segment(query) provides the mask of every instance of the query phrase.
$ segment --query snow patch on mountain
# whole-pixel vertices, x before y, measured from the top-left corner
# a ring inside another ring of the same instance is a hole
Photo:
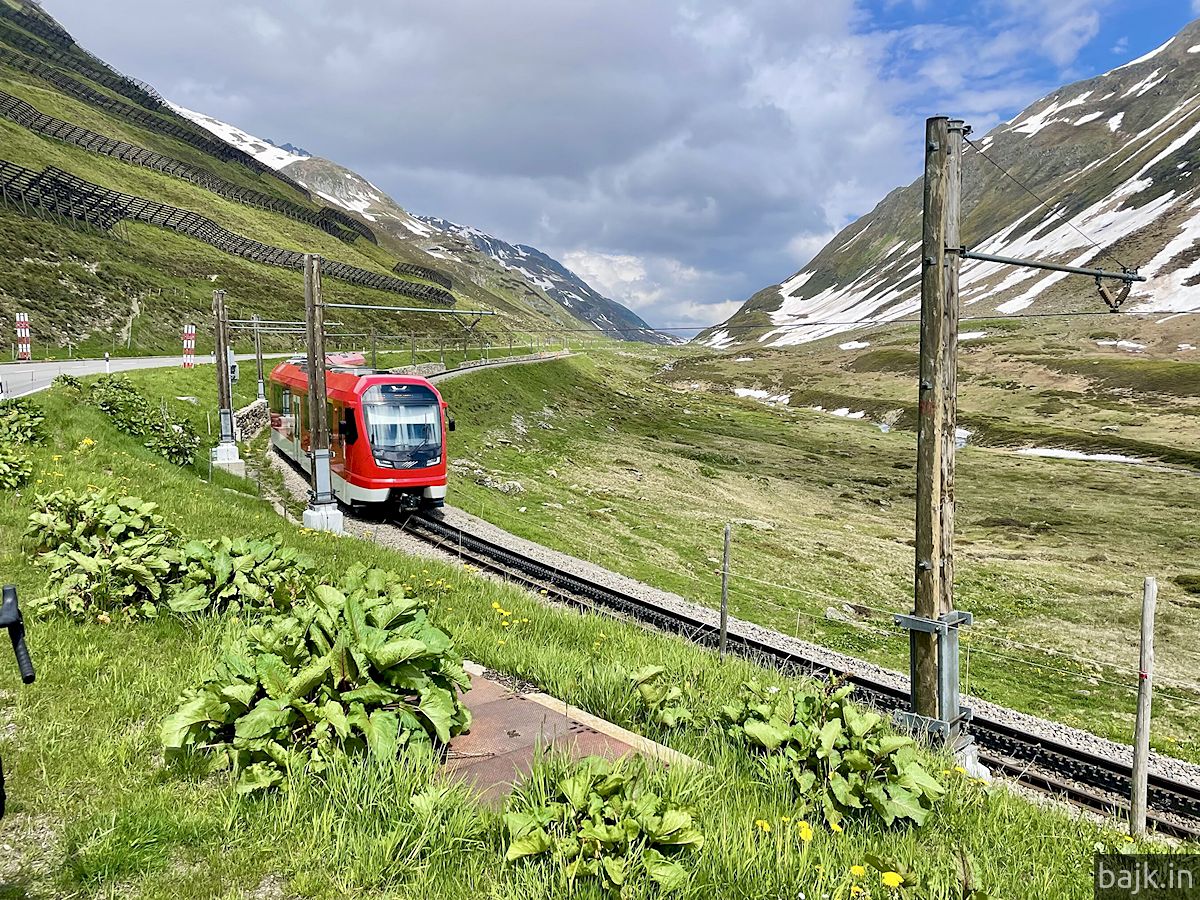
[[[268,140],[254,136],[232,125],[168,101],[168,105],[177,113],[199,125],[231,145],[240,149],[254,157],[264,164],[278,170],[297,161],[308,158],[310,154],[293,152],[298,149],[288,144],[289,149],[278,146]]]
[[[639,317],[621,304],[598,293],[577,274],[552,257],[529,245],[513,245],[473,227],[434,217],[418,217],[418,221],[432,233],[441,232],[454,236],[490,257],[502,267],[536,288],[575,316],[591,323],[604,333],[629,340],[641,340],[656,343],[670,343],[672,339],[655,331]]]

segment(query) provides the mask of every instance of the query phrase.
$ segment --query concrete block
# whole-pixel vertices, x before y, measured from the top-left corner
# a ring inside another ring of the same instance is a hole
[[[232,443],[221,443],[210,450],[210,460],[213,466],[240,477],[245,477],[245,463],[240,458],[237,445]]]
[[[303,526],[311,530],[328,532],[340,535],[344,533],[342,513],[335,504],[326,504],[318,507],[310,507],[304,510],[302,518]]]

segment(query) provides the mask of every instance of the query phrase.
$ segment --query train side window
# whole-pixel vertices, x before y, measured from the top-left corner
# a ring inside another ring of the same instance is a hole
[[[354,444],[358,438],[358,431],[354,408],[348,407],[344,409],[344,416],[339,422],[338,432],[343,438],[347,444]]]
[[[291,394],[289,389],[284,388],[282,391],[281,407],[283,415],[291,415]]]

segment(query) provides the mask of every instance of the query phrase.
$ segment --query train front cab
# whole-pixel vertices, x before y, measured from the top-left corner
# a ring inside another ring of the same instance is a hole
[[[356,376],[330,371],[327,375],[332,485],[337,498],[349,506],[382,504],[407,509],[444,506],[447,476],[445,433],[455,429],[444,402],[428,382],[398,381],[393,377]],[[272,375],[270,387],[271,442],[306,471],[310,472],[307,382],[301,369],[280,366]]]
[[[355,404],[340,404],[336,396],[332,397],[331,421],[336,423],[338,451],[346,458],[351,475],[346,478],[351,501],[362,503],[383,502],[402,509],[443,506],[446,495],[446,432],[453,429],[453,420],[446,415],[446,404],[429,384],[369,379],[362,387]]]

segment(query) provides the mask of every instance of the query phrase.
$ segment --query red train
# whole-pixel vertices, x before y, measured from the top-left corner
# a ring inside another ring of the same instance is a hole
[[[447,488],[446,432],[454,430],[454,420],[447,415],[447,405],[430,382],[422,377],[393,375],[361,367],[331,366],[326,373],[333,491],[346,505],[387,504],[406,509],[443,506]],[[271,371],[268,394],[272,444],[301,467],[310,471],[307,363],[302,359],[291,359]]]

